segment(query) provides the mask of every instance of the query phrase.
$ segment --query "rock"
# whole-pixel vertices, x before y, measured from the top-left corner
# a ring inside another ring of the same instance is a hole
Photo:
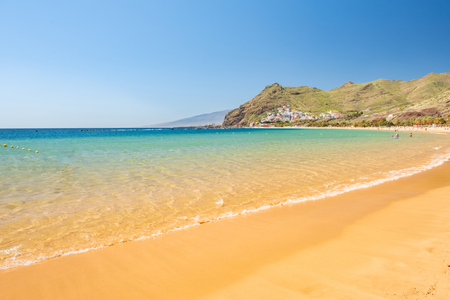
[[[420,111],[414,111],[406,112],[400,115],[398,119],[400,120],[398,121],[402,121],[411,119],[413,117],[417,119],[418,118],[420,118],[428,116],[435,118],[441,117],[440,111],[435,108],[428,108]]]

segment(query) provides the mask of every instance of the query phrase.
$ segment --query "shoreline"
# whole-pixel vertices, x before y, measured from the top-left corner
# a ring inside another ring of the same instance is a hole
[[[175,232],[189,230],[194,227],[205,224],[244,216],[280,207],[298,204],[311,201],[318,201],[339,196],[350,192],[369,188],[380,185],[403,178],[413,176],[419,173],[428,171],[449,161],[450,159],[450,152],[439,157],[429,161],[425,164],[409,168],[397,170],[389,177],[378,178],[368,182],[351,184],[339,189],[334,189],[310,196],[306,196],[299,198],[289,198],[284,201],[273,204],[262,204],[257,207],[244,209],[240,211],[232,212],[227,212],[211,219],[207,219],[200,222],[173,228],[163,232],[158,232],[153,234],[119,242],[120,243],[109,244],[96,247],[75,250],[48,257],[39,258],[33,261],[25,261],[25,263],[15,265],[5,268],[0,268],[0,271],[5,270],[12,270],[23,267],[30,266],[55,259],[59,259],[67,256],[76,255],[97,250],[124,245],[133,242],[144,241],[154,239],[167,234],[171,234]]]
[[[354,228],[354,224],[378,213],[389,212],[389,207],[403,201],[409,202],[418,197],[420,203],[430,201],[427,197],[423,198],[428,193],[435,193],[441,188],[450,193],[450,164],[447,162],[430,170],[379,185],[353,191],[320,200],[285,205],[266,210],[209,223],[161,236],[157,238],[118,245],[84,253],[56,258],[31,265],[0,271],[0,296],[10,299],[24,299],[28,298],[43,299],[78,298],[95,299],[145,298],[162,299],[193,299],[208,295],[216,299],[226,298],[227,293],[237,299],[240,291],[259,285],[253,282],[257,278],[258,270],[274,265],[278,273],[284,269],[277,269],[276,265],[292,256],[299,255],[301,260],[306,250],[340,238],[343,233]],[[394,219],[385,219],[384,224],[397,223],[396,219],[403,217],[397,214]],[[441,206],[435,213],[450,213],[442,209],[442,199],[435,204]],[[415,228],[407,228],[405,237]],[[429,218],[424,218],[423,222],[432,222]],[[329,251],[327,246],[320,251]],[[373,251],[370,247],[363,251]]]
[[[324,129],[336,129],[355,130],[359,130],[382,131],[391,131],[408,132],[435,133],[439,133],[450,134],[450,127],[428,127],[416,128],[412,127],[408,128],[398,127],[389,127],[385,128],[371,127],[300,127],[286,126],[284,127],[245,127],[245,129]],[[232,128],[226,128],[229,129],[234,129]]]

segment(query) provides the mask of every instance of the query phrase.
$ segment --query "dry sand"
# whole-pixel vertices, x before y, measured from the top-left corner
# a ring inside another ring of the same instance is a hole
[[[369,188],[326,199],[285,206],[234,218],[205,224],[187,230],[175,232],[150,240],[134,242],[80,254],[57,258],[32,265],[0,272],[0,299],[450,299],[450,162],[430,171]]]
[[[368,130],[390,131],[393,132],[397,131],[399,132],[416,133],[414,132],[431,133],[439,133],[450,134],[450,128],[446,127],[423,127],[419,128],[415,127],[390,127],[386,128],[366,127],[367,128],[362,127],[358,127],[356,128],[349,128],[347,129]]]

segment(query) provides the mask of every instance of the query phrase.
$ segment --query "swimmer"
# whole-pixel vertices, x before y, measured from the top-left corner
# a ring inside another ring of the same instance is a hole
[[[412,133],[410,133],[410,137],[412,137]]]

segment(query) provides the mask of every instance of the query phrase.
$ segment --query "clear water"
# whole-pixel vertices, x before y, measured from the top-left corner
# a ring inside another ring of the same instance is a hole
[[[36,130],[0,130],[0,247],[0,268],[9,268],[59,256],[148,237],[222,218],[286,203],[317,199],[380,183],[427,169],[449,158],[450,138],[445,135],[417,133],[411,139],[407,133],[400,133],[400,140],[391,139],[392,132],[327,129],[254,129],[198,130],[62,129],[40,129]]]

